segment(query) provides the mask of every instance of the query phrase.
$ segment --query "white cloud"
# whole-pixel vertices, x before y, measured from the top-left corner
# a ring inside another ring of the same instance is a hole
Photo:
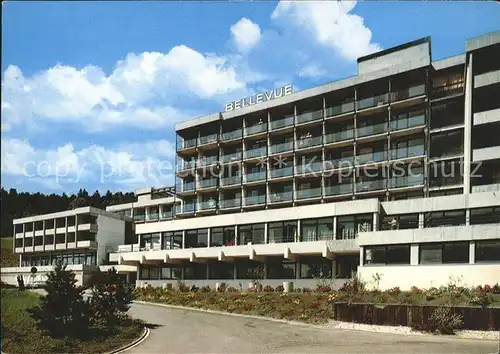
[[[232,25],[230,29],[233,40],[237,48],[241,52],[245,52],[249,50],[253,47],[260,41],[261,35],[261,30],[259,25],[244,17],[243,16],[236,24]]]
[[[298,73],[299,78],[300,77],[309,78],[316,78],[322,76],[326,74],[325,70],[320,67],[319,65],[315,64],[309,64],[301,69]]]
[[[323,0],[319,1],[280,1],[272,14],[272,19],[282,19],[285,25],[289,25],[298,26],[304,29],[312,32],[318,42],[337,51],[347,60],[354,60],[361,56],[377,51],[381,49],[379,45],[372,42],[372,33],[370,29],[365,26],[362,16],[351,13],[357,2],[349,0]]]
[[[2,174],[12,176],[50,188],[56,189],[62,186],[68,187],[72,184],[90,183],[105,184],[114,183],[129,188],[141,187],[151,185],[163,186],[173,184],[173,165],[174,147],[168,140],[160,140],[141,143],[124,144],[116,147],[106,147],[95,145],[80,149],[75,149],[71,142],[52,149],[35,149],[27,140],[11,139],[4,139],[1,164]]]

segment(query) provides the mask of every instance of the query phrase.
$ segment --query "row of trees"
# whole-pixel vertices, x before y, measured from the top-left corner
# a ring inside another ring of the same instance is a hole
[[[79,207],[88,206],[104,209],[108,206],[124,203],[133,202],[135,197],[133,192],[123,193],[121,192],[113,193],[108,190],[106,194],[101,195],[97,190],[91,195],[84,189],[80,189],[77,194],[69,195],[63,193],[62,195],[52,194],[32,193],[24,192],[18,193],[16,189],[11,189],[8,191],[1,187],[1,202],[2,206],[1,221],[1,232],[0,237],[11,237],[13,233],[12,224],[13,219],[35,215],[74,209]]]
[[[66,270],[66,265],[58,265],[49,274],[44,288],[47,294],[41,298],[40,304],[28,310],[40,329],[47,332],[54,338],[70,337],[75,338],[83,338],[92,335],[90,328],[98,331],[111,330],[128,318],[126,314],[133,299],[133,292],[131,287],[127,285],[114,269],[104,272],[98,270],[92,275],[87,288],[78,285],[74,272]],[[86,289],[90,289],[87,300],[84,295]]]

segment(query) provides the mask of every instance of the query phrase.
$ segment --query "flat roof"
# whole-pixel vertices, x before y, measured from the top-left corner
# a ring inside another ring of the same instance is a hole
[[[93,207],[87,206],[64,211],[45,214],[41,214],[22,218],[16,219],[13,220],[13,224],[20,224],[32,222],[48,220],[53,219],[70,216],[85,214],[93,214],[102,215],[108,217],[125,221],[132,221],[132,218],[125,216],[119,215],[108,211]]]
[[[430,44],[431,40],[430,36],[422,38],[409,42],[393,47],[383,50],[364,56],[358,58],[357,61],[358,63],[366,61],[392,53],[403,50],[409,48],[413,46],[417,46],[421,44],[428,43]]]

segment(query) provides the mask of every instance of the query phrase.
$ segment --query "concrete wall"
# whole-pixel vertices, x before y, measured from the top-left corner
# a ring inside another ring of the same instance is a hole
[[[38,266],[36,276],[31,275],[31,267],[10,267],[2,268],[1,273],[1,281],[5,282],[5,283],[17,286],[17,276],[20,275],[23,277],[25,285],[27,285],[32,282],[36,282],[38,283],[46,281],[48,273],[53,270],[53,266]],[[92,273],[97,267],[82,265],[68,265],[66,269],[71,270],[76,274],[77,285],[86,284]]]
[[[409,290],[412,286],[416,286],[420,288],[425,288],[445,286],[451,281],[456,284],[469,287],[488,284],[492,285],[496,283],[500,282],[500,264],[455,264],[445,265],[441,264],[439,265],[434,265],[374,266],[366,266],[358,267],[358,274],[363,281],[367,282],[370,288],[374,288],[376,284],[372,278],[378,273],[381,278],[378,286],[380,290],[386,290],[397,286],[404,290]]]
[[[496,70],[494,71],[488,72],[483,74],[477,75],[474,78],[474,88],[478,88],[481,87],[498,83],[500,83],[500,70]]]
[[[498,122],[500,121],[500,108],[496,109],[481,112],[475,113],[473,117],[473,121],[474,125],[478,125],[491,123]]]
[[[498,159],[500,158],[500,146],[493,146],[495,147],[490,147],[478,149],[474,149],[473,152],[472,156],[473,154],[472,160],[476,162],[477,161],[484,161]]]
[[[98,215],[97,220],[98,231],[96,239],[98,247],[97,248],[97,264],[101,265],[106,258],[107,250],[110,249],[116,249],[120,245],[125,243],[125,222],[121,220],[112,219],[102,215]]]

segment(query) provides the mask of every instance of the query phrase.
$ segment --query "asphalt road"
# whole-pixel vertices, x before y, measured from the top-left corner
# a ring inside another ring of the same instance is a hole
[[[365,332],[294,325],[257,319],[224,315],[138,304],[132,304],[131,316],[147,321],[153,327],[148,338],[136,347],[127,351],[127,353],[295,353],[498,353],[498,344],[492,341],[468,340],[435,336],[422,336]]]

